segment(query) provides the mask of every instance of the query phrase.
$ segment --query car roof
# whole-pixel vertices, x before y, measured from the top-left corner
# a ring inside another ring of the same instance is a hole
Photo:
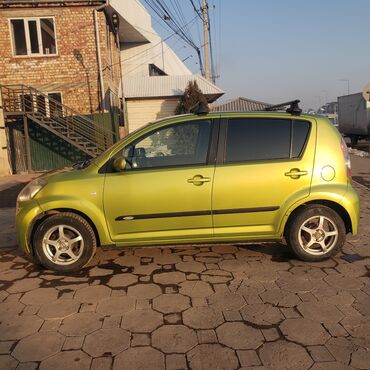
[[[210,112],[206,114],[191,114],[193,113],[178,115],[168,116],[168,117],[159,119],[150,123],[156,123],[172,121],[173,120],[180,121],[187,118],[218,118],[255,116],[267,117],[276,118],[285,118],[292,119],[303,118],[307,119],[318,118],[322,118],[322,116],[307,114],[293,115],[293,114],[280,111],[223,111],[219,112]]]

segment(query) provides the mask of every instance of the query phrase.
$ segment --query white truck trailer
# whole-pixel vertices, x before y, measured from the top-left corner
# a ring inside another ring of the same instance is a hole
[[[343,135],[350,138],[352,146],[357,144],[358,140],[363,139],[370,139],[370,90],[368,95],[364,92],[338,97],[338,129]]]

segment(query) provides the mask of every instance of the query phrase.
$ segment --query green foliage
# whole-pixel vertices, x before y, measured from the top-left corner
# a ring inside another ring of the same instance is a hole
[[[184,92],[184,94],[181,98],[176,108],[175,114],[177,115],[181,114],[190,113],[191,108],[192,108],[199,102],[203,102],[208,107],[208,103],[200,88],[195,80],[192,81],[190,80]]]

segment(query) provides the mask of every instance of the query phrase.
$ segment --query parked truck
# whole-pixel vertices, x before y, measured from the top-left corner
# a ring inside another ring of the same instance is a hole
[[[370,93],[369,95],[369,99],[365,99],[365,93],[358,93],[339,97],[338,98],[338,129],[343,135],[350,138],[352,146],[357,144],[358,140],[363,139],[370,139]]]

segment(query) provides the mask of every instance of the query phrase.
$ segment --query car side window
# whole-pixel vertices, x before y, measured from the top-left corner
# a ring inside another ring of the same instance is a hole
[[[180,123],[158,129],[139,139],[125,148],[123,154],[128,164],[128,169],[139,169],[163,167],[194,165],[206,164],[210,140],[211,128],[211,120]]]
[[[298,120],[294,120],[293,122],[292,137],[292,158],[296,158],[300,157],[303,153],[309,134],[311,125],[308,121]]]
[[[230,163],[249,161],[261,161],[296,158],[301,156],[303,150],[307,139],[310,128],[310,123],[306,121],[283,119],[257,118],[242,118],[238,119],[229,119],[227,130],[225,162]]]

